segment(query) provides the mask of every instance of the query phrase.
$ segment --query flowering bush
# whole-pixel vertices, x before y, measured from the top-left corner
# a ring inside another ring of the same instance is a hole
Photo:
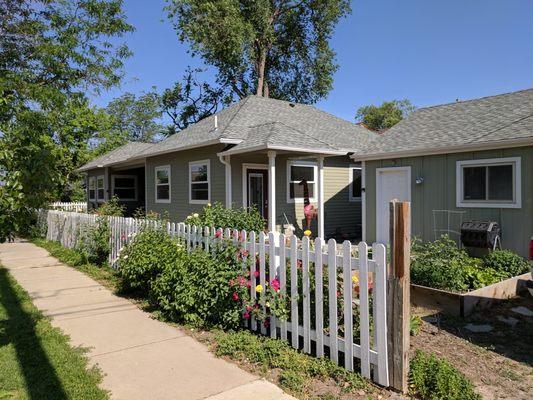
[[[205,226],[219,228],[227,228],[250,231],[254,231],[258,232],[263,231],[266,225],[266,221],[255,208],[248,209],[238,208],[233,208],[229,209],[224,207],[221,203],[216,202],[212,205],[208,203],[203,209],[201,213],[193,213],[186,218],[186,223],[197,226]]]

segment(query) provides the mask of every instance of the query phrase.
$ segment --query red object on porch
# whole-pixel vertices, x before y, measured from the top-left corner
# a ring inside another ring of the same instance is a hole
[[[532,261],[533,259],[533,235],[530,239],[529,250],[529,257]]]
[[[304,214],[306,221],[306,228],[310,230],[311,220],[316,218],[318,210],[311,204],[310,205],[308,184],[306,180],[304,179],[298,184],[303,185],[304,199]]]

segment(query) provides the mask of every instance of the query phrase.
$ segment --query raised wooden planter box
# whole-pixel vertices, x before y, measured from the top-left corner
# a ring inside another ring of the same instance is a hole
[[[483,309],[488,308],[497,303],[515,296],[520,292],[526,289],[526,281],[531,280],[531,272],[526,273],[479,289],[464,293],[458,293],[412,284],[410,289],[411,299],[411,304],[417,307],[421,307],[450,315],[462,317],[469,315],[475,309]]]

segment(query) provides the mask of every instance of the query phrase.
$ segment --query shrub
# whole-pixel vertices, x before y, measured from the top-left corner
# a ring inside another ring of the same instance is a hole
[[[119,197],[113,196],[110,200],[100,205],[95,211],[96,214],[103,216],[112,216],[120,217],[124,216],[125,206],[119,203]]]
[[[234,298],[234,291],[228,282],[237,278],[242,272],[242,262],[237,257],[238,251],[232,244],[226,244],[213,249],[211,255],[199,247],[184,256],[183,268],[176,268],[168,263],[163,269],[163,273],[156,278],[153,287],[153,297],[164,313],[174,320],[196,326],[209,327],[219,327],[225,329],[239,329],[242,325],[242,304],[239,297]]]
[[[122,251],[119,258],[119,264],[120,268],[119,273],[122,278],[122,289],[125,291],[135,291],[142,295],[151,295],[152,284],[158,275],[165,271],[169,271],[173,270],[180,271],[185,268],[186,250],[162,230],[146,229],[138,234]]]
[[[484,259],[484,265],[487,267],[499,272],[506,277],[513,277],[528,272],[531,267],[528,261],[509,250],[497,250],[488,254]]]
[[[185,222],[192,225],[213,227],[218,228],[227,228],[258,232],[263,231],[266,225],[266,221],[255,208],[248,209],[240,208],[226,208],[220,203],[217,202],[212,205],[208,204],[203,208],[202,212],[189,215]]]
[[[425,400],[482,400],[481,396],[474,392],[473,384],[461,373],[446,361],[418,350],[414,358],[411,360],[409,376],[411,388],[414,393]]]

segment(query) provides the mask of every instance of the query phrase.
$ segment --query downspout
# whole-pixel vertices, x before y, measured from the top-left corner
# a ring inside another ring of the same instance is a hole
[[[225,196],[226,208],[232,208],[232,188],[231,169],[230,156],[218,155],[220,162],[225,165]]]

